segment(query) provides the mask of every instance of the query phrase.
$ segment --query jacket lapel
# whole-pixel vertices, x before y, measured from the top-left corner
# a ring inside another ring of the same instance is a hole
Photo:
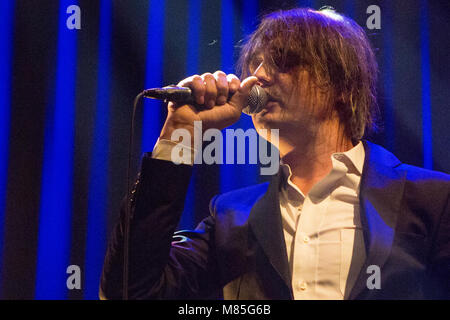
[[[391,251],[394,236],[394,232],[402,197],[405,179],[405,174],[395,169],[401,162],[392,154],[379,146],[363,140],[365,150],[365,158],[363,171],[361,181],[360,195],[361,219],[364,229],[364,238],[366,246],[366,259],[355,284],[349,295],[349,299],[357,299],[360,294],[366,290],[368,290],[366,282],[370,274],[367,274],[367,267],[371,265],[376,265],[381,269],[388,257]]]
[[[366,282],[369,275],[366,271],[368,266],[375,265],[381,269],[390,254],[392,246],[396,221],[400,207],[405,179],[405,173],[400,172],[395,169],[401,162],[391,153],[381,147],[364,140],[365,158],[360,191],[361,220],[364,228],[364,238],[366,246],[366,260],[350,293],[349,299],[357,299],[360,294],[367,290]],[[258,242],[263,249],[271,264],[283,281],[292,299],[292,291],[291,280],[281,219],[281,214],[279,204],[279,188],[280,174],[273,176],[265,195],[255,204],[251,210],[249,218],[249,224]]]
[[[289,295],[292,299],[291,278],[288,263],[286,248],[282,226],[281,215],[279,203],[279,187],[280,173],[273,176],[266,192],[262,198],[255,204],[251,210],[249,218],[249,224],[257,240],[267,257],[273,267],[286,285],[286,289],[289,290]]]

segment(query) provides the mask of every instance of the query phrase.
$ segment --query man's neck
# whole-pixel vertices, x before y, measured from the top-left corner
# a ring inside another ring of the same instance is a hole
[[[280,141],[280,153],[282,161],[290,166],[292,172],[291,181],[306,195],[316,183],[322,179],[331,171],[332,167],[331,154],[338,152],[345,152],[354,147],[350,139],[341,135],[327,135],[329,136],[317,137],[308,141],[298,141],[298,143],[292,143],[292,140],[288,143]],[[337,137],[333,139],[329,137]]]

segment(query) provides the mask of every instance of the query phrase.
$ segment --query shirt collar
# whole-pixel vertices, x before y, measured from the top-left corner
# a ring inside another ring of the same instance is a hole
[[[345,152],[339,152],[331,154],[332,165],[332,169],[328,175],[321,180],[311,189],[310,194],[311,195],[319,197],[325,193],[328,185],[329,186],[341,177],[347,174],[354,174],[359,177],[362,175],[365,153],[364,147],[361,141],[359,141],[356,146]],[[306,197],[302,192],[291,180],[292,172],[290,166],[281,162],[280,165],[282,172],[282,179],[283,183],[281,185],[284,191],[288,191],[288,196],[291,200],[295,199],[301,201]]]
[[[345,152],[335,153],[332,154],[332,158],[345,162],[350,171],[351,172],[362,176],[363,167],[364,163],[365,153],[364,147],[362,141],[359,141],[357,145]],[[351,169],[357,169],[355,171]],[[350,167],[353,166],[353,168]]]

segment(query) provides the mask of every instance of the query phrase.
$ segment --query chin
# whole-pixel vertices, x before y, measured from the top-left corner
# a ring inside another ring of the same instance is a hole
[[[281,113],[282,112],[277,112],[280,110],[274,110],[266,111],[268,110],[264,110],[259,113],[253,116],[253,121],[256,128],[269,129],[279,129],[283,124],[287,122],[286,119],[286,115]]]
[[[254,125],[259,135],[268,140],[267,137],[268,132],[272,130],[278,130],[278,133],[285,130],[284,129],[286,124],[285,122],[275,118],[276,117],[269,117],[262,119],[258,122],[254,122]]]

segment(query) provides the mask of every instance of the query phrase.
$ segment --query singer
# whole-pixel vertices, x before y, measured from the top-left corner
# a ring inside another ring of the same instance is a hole
[[[448,175],[404,164],[388,151],[366,140],[367,133],[376,129],[376,89],[377,66],[373,51],[363,29],[350,19],[328,8],[323,10],[299,9],[275,12],[265,16],[257,29],[241,50],[240,67],[241,78],[218,71],[189,77],[177,85],[191,88],[196,104],[206,106],[199,111],[194,105],[168,103],[169,112],[154,150],[143,157],[140,175],[132,192],[129,279],[129,299],[433,299],[450,299],[450,179]],[[174,232],[182,212],[192,168],[192,163],[176,165],[171,162],[170,153],[177,141],[171,141],[173,130],[186,129],[194,136],[194,121],[201,121],[203,130],[210,128],[222,129],[236,122],[246,104],[248,94],[256,83],[268,94],[268,101],[262,110],[251,115],[258,134],[279,128],[280,169],[270,183],[252,186],[217,196],[210,202],[210,215],[192,231]],[[122,289],[124,209],[109,244],[101,280],[100,297],[107,299],[122,299]]]

